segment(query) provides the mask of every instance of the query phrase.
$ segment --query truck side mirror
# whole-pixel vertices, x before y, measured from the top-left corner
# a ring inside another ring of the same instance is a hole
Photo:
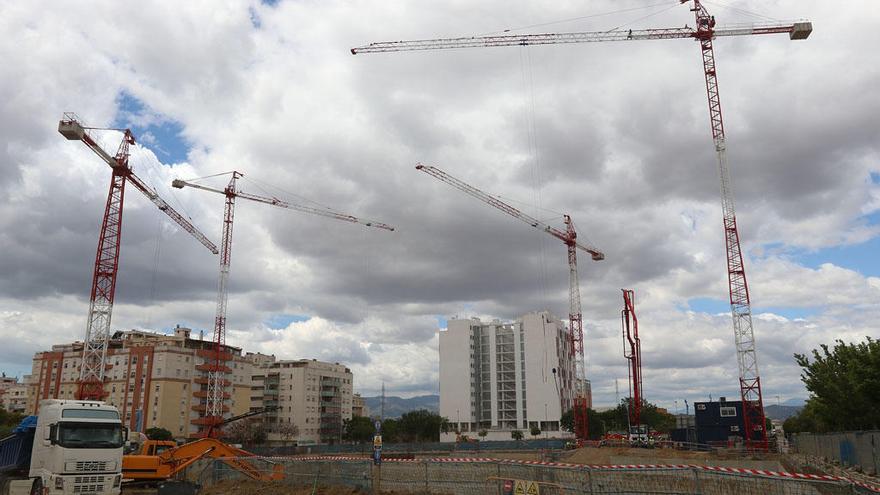
[[[123,427],[123,440],[124,442],[128,442],[129,440],[129,431],[128,427]]]
[[[57,443],[58,430],[58,426],[57,423],[55,424],[51,424],[49,427],[49,437],[50,438],[46,439],[49,443],[53,445]]]

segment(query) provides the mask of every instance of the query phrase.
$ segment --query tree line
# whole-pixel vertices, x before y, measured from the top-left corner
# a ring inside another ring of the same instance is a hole
[[[435,442],[439,442],[440,431],[450,431],[451,425],[448,419],[425,409],[405,413],[398,419],[385,419],[381,425],[381,434],[384,443]],[[344,421],[343,440],[356,443],[363,443],[372,442],[375,429],[373,420],[367,417],[356,416]]]
[[[811,352],[811,356],[794,354],[795,361],[802,369],[801,379],[811,395],[801,411],[784,422],[783,428],[787,433],[844,431],[880,429],[880,341],[866,337],[866,342],[846,343],[838,339],[832,349],[826,343]]]

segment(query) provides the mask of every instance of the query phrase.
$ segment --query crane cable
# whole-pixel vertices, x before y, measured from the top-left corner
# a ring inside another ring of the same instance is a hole
[[[745,9],[735,7],[721,3],[721,0],[709,1],[711,0],[703,0],[705,3],[727,9],[745,16],[751,17],[765,21],[770,21],[781,22],[780,19],[768,16],[752,11]]]
[[[503,30],[485,33],[477,36],[488,36],[535,28],[576,21],[606,16],[651,8],[661,6],[665,6],[669,5],[669,1],[661,3],[612,11],[569,18],[552,21],[514,28],[505,29]],[[676,0],[672,6],[673,7],[680,5],[680,2]]]
[[[542,184],[541,167],[535,120],[536,108],[534,90],[534,80],[529,46],[523,46],[519,52],[522,84],[524,94],[528,89],[528,103],[524,110],[529,150],[533,158],[533,164],[531,172],[536,209],[543,209],[541,192]],[[546,241],[544,235],[539,235],[539,263],[538,267],[541,290],[544,305],[549,311],[549,302],[547,284]],[[545,384],[547,380],[546,374],[548,361],[547,332],[544,315],[542,315],[542,352],[543,356],[541,370],[542,380]],[[528,78],[526,74],[526,63],[528,63]],[[522,56],[525,50],[526,57]]]

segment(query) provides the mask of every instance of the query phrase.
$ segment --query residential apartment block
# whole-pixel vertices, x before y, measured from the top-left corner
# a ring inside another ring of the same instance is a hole
[[[509,440],[511,430],[520,430],[527,434],[533,426],[553,437],[571,437],[570,433],[561,431],[560,420],[562,414],[573,406],[575,371],[568,331],[564,323],[547,312],[532,312],[513,322],[483,322],[476,318],[448,320],[447,330],[440,330],[440,414],[452,422],[455,430],[473,437],[482,429],[488,432],[486,439]],[[455,441],[455,433],[441,434],[441,441]]]
[[[278,408],[263,415],[263,420],[267,423],[270,441],[284,441],[281,425],[288,424],[295,426],[298,433],[295,437],[298,444],[334,444],[341,441],[343,421],[351,418],[353,401],[352,387],[353,375],[347,367],[338,363],[329,363],[306,359],[296,360],[267,360],[265,355],[248,355],[261,365],[255,369],[251,387],[251,411],[271,407]]]
[[[204,432],[204,419],[207,394],[207,373],[214,347],[212,341],[192,338],[190,328],[176,327],[171,335],[137,330],[115,332],[109,344],[105,387],[106,401],[118,407],[127,427],[134,431],[157,427],[169,430],[178,439],[197,437]],[[295,441],[303,444],[334,443],[340,441],[343,420],[351,417],[352,401],[352,373],[343,365],[310,360],[278,361],[274,356],[255,353],[243,354],[241,348],[224,346],[225,365],[228,369],[224,417],[229,417],[270,406],[278,409],[253,419],[268,423],[270,440]],[[51,351],[36,353],[33,360],[32,379],[24,388],[24,410],[30,414],[38,413],[39,400],[47,398],[74,398],[83,346],[81,342],[53,346]],[[295,425],[300,433],[283,439],[278,428],[283,422]]]
[[[197,436],[201,429],[199,419],[203,414],[207,385],[206,372],[199,370],[211,358],[205,357],[214,345],[210,341],[191,338],[191,329],[179,327],[170,335],[135,330],[115,332],[109,343],[105,383],[106,401],[118,407],[126,425],[134,431],[155,427],[165,428],[179,438]],[[27,411],[34,414],[38,413],[39,400],[47,398],[74,398],[83,346],[80,341],[69,344],[55,345],[51,351],[38,353],[34,356],[32,373],[33,379],[29,389]],[[229,414],[240,414],[249,411],[251,366],[239,349],[228,345],[225,351],[233,356],[227,391],[230,395]]]
[[[0,379],[0,407],[9,412],[24,413],[27,405],[27,382],[30,377],[26,374],[20,382],[17,378],[8,377],[4,375]]]
[[[352,416],[370,417],[370,410],[366,403],[365,399],[358,393],[355,393],[352,398]]]

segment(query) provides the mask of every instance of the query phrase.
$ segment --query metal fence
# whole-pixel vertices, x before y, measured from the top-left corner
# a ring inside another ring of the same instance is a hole
[[[367,459],[274,458],[263,461],[284,466],[284,479],[273,482],[292,486],[342,486],[361,489],[365,491],[422,494],[502,494],[504,485],[512,480],[526,480],[536,482],[542,495],[571,494],[660,494],[713,495],[717,494],[792,495],[827,495],[865,493],[880,493],[880,488],[862,485],[838,478],[739,469],[692,466],[586,466],[487,459],[469,460],[440,458],[411,461],[384,462],[381,466],[375,466]],[[203,488],[213,493],[237,492],[242,483],[255,483],[253,494],[260,490],[259,482],[247,482],[244,474],[231,468],[220,459],[204,465],[194,477]]]
[[[799,453],[823,458],[836,461],[847,467],[858,467],[870,474],[880,474],[880,429],[870,431],[861,431],[819,434],[807,433],[800,433],[792,435],[791,448]]]

